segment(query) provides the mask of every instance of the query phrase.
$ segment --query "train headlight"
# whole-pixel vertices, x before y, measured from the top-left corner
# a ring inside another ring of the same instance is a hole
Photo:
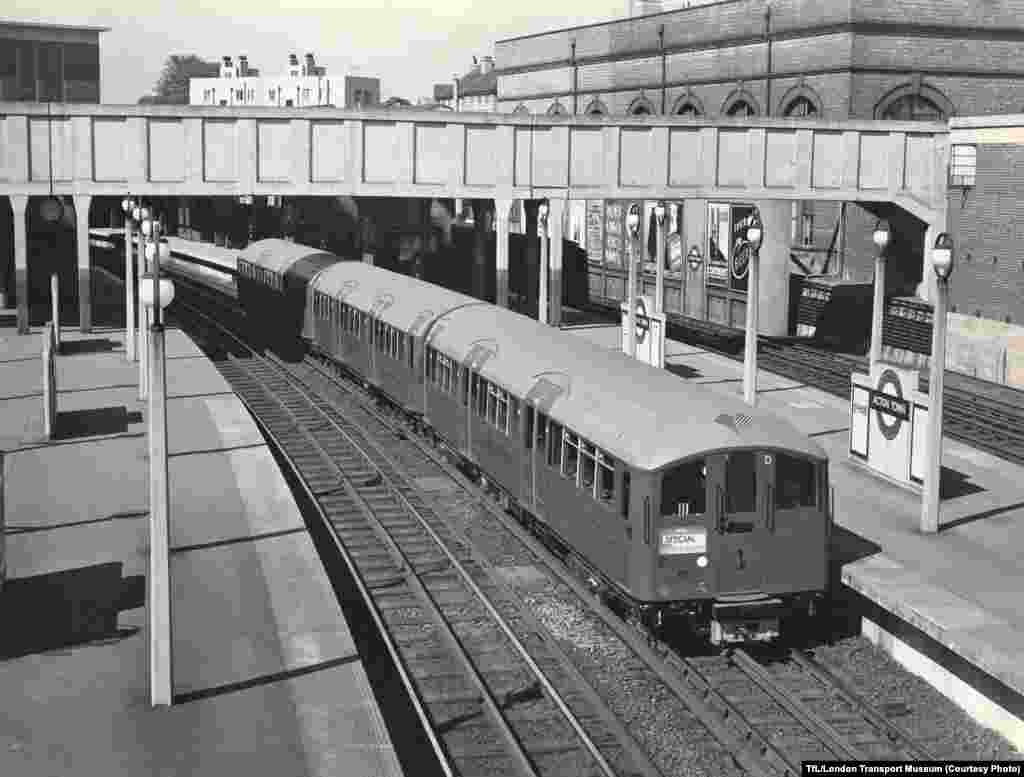
[[[709,562],[707,556],[702,555],[697,558],[697,563],[696,561],[698,567],[703,568],[707,567]]]

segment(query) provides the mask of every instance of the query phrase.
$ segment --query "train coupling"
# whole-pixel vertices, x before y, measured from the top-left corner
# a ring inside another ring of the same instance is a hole
[[[717,602],[712,605],[712,614],[710,624],[710,642],[714,645],[759,642],[767,642],[777,639],[780,634],[780,626],[784,608],[782,600],[777,598],[752,600],[751,601]]]

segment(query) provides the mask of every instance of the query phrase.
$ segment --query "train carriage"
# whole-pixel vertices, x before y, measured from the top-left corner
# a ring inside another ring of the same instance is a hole
[[[304,335],[311,348],[342,363],[417,416],[524,512],[560,539],[608,592],[644,613],[684,612],[710,627],[713,643],[777,637],[780,615],[805,610],[827,588],[829,521],[827,457],[819,446],[780,417],[745,404],[739,397],[717,393],[502,308],[376,267],[350,262],[321,268],[309,281]]]

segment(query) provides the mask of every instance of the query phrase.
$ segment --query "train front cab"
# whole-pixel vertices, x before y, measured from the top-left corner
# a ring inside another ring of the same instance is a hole
[[[659,472],[653,482],[655,502],[660,505],[656,530],[650,532],[654,591],[657,600],[691,602],[710,616],[710,637],[713,644],[769,640],[778,636],[782,614],[807,609],[827,586],[830,521],[827,494],[827,462],[775,449],[732,450],[681,461]]]

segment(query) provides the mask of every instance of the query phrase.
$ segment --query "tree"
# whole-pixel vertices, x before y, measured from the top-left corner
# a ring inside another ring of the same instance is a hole
[[[152,95],[147,95],[139,99],[138,104],[189,104],[189,79],[196,77],[218,77],[220,70],[217,62],[208,62],[192,54],[187,55],[170,55],[165,63]]]

